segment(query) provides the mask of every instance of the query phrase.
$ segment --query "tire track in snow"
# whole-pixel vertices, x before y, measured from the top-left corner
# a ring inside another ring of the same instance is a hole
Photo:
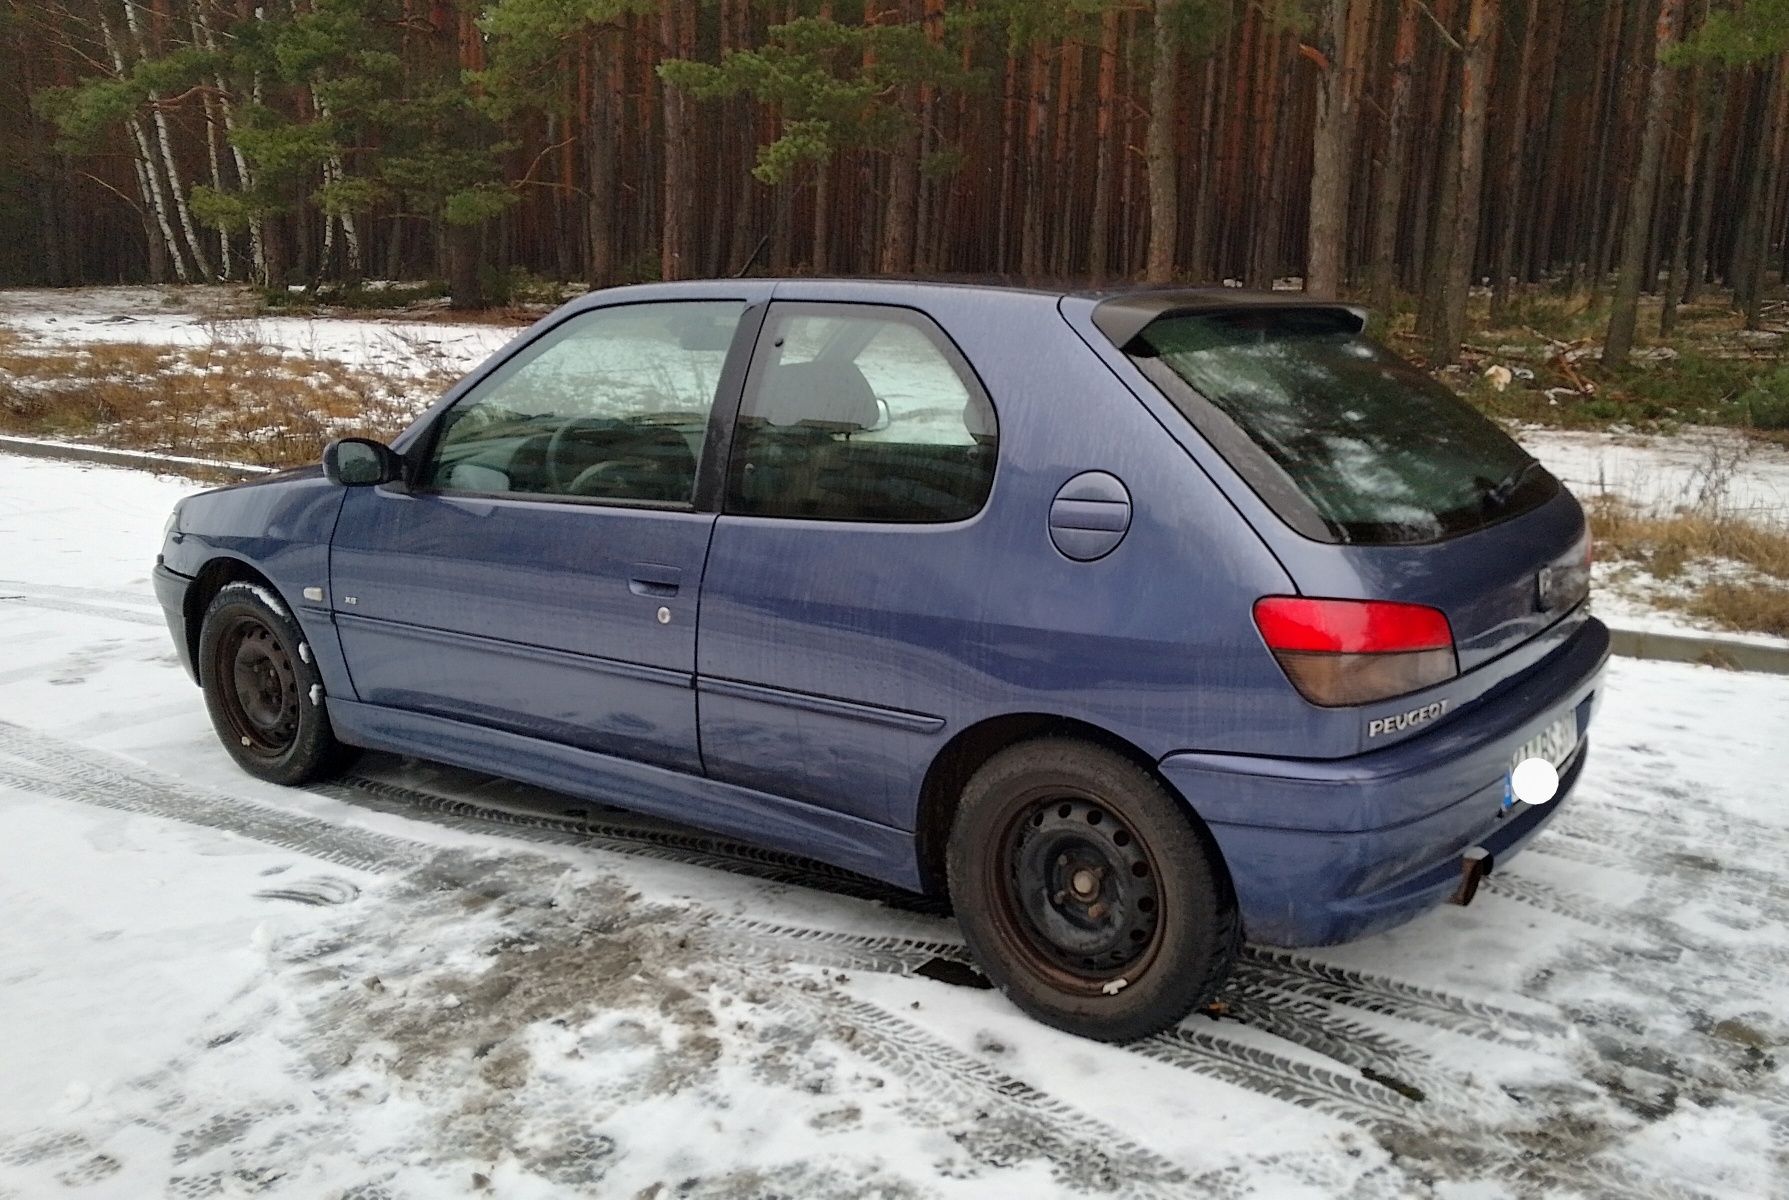
[[[1752,844],[1765,852],[1789,852],[1789,827],[1729,812],[1693,798],[1689,790],[1672,785],[1662,790],[1672,803],[1646,811],[1625,810],[1593,802],[1567,804],[1553,823],[1563,835],[1596,843],[1606,849],[1609,861],[1644,864],[1659,846],[1674,847],[1694,855],[1703,850]],[[1644,822],[1643,831],[1647,844],[1635,848],[1636,820]]]
[[[1621,936],[1651,938],[1643,929],[1643,923],[1631,917],[1623,919],[1599,901],[1555,888],[1548,883],[1527,877],[1507,874],[1494,874],[1480,885],[1489,893],[1594,927],[1608,933]]]
[[[1130,1050],[1345,1120],[1384,1138],[1416,1138],[1421,1146],[1450,1147],[1478,1161],[1545,1186],[1580,1185],[1588,1194],[1670,1196],[1687,1194],[1594,1162],[1536,1162],[1533,1145],[1473,1124],[1461,1131],[1409,1118],[1415,1104],[1409,1096],[1369,1077],[1336,1071],[1227,1038],[1219,1031],[1184,1027],[1135,1045]],[[36,769],[0,774],[0,782],[84,802],[204,825],[374,872],[413,866],[435,848],[392,836],[353,830],[195,788],[94,751],[0,722],[0,750]],[[1330,966],[1283,951],[1248,947],[1237,972],[1246,989],[1252,969],[1270,965],[1277,974],[1260,982],[1269,995],[1312,996],[1386,1015],[1408,1016],[1460,1032],[1495,1035],[1507,1027],[1545,1033],[1555,1022],[1393,979]],[[851,1000],[854,1025],[875,1026],[868,1053],[928,1081],[969,1074],[986,1085],[974,1099],[985,1106],[1005,1104],[1004,1116],[1031,1123],[1040,1111],[1065,1113],[1050,1132],[1053,1139],[1086,1129],[1087,1119],[1069,1106],[938,1041],[872,1004]],[[907,974],[932,958],[966,958],[958,943],[884,935],[847,935],[795,927],[764,949],[783,958]],[[1276,1017],[1278,1034],[1327,1054],[1365,1028],[1345,1019],[1289,1004]],[[1066,1178],[1105,1177],[1112,1138],[1100,1137],[1092,1157],[1072,1147],[1049,1159]],[[1351,1051],[1357,1060],[1422,1065],[1423,1058],[1388,1036],[1365,1030],[1372,1038]],[[1159,1173],[1166,1161],[1143,1150],[1140,1195],[1157,1194],[1181,1175]],[[777,926],[721,917],[707,922],[709,930],[766,935],[780,932]],[[474,825],[507,825],[473,819],[486,809],[456,801],[457,820]]]
[[[1632,821],[1617,821],[1610,813],[1579,814],[1567,830],[1551,830],[1529,848],[1532,852],[1602,867],[1629,871],[1650,881],[1676,880],[1686,892],[1775,902],[1781,912],[1789,912],[1789,888],[1778,874],[1740,862],[1723,861],[1720,855],[1736,843],[1667,831],[1662,839],[1657,829],[1648,828],[1648,837],[1662,848],[1633,844]]]
[[[951,1119],[960,1125],[966,1116],[976,1118],[962,1139],[973,1154],[996,1164],[1043,1158],[1060,1177],[1110,1189],[1128,1184],[1125,1194],[1146,1197],[1179,1194],[1156,1186],[1184,1179],[1182,1170],[1063,1102],[950,1047],[869,1003],[830,995],[824,1003],[806,1000],[798,989],[780,989],[773,1002],[839,1023],[838,1005],[849,1008],[850,1046],[904,1077],[917,1097],[958,1106]],[[433,848],[375,834],[364,835],[368,844],[347,848],[319,835],[337,827],[200,790],[110,761],[110,756],[0,723],[0,752],[39,769],[20,773],[0,770],[0,783],[111,809],[169,818],[240,834],[275,845],[373,871],[389,871],[418,864]],[[352,887],[327,879],[323,885],[269,889],[259,896],[315,903],[339,903],[351,898]],[[40,1148],[47,1155],[64,1148],[58,1144]]]
[[[41,768],[10,782],[83,802],[203,824],[318,857],[377,872],[414,864],[433,848],[386,834],[357,830],[218,793],[201,791],[99,752],[0,722],[0,750]],[[848,873],[813,869],[813,864],[700,834],[589,823],[578,819],[512,813],[363,777],[351,777],[346,783],[317,789],[323,795],[350,801],[372,796],[379,811],[416,815],[461,831],[492,835],[499,831],[531,841],[590,846],[726,870],[759,867],[775,872],[774,880],[836,891],[840,882],[869,884],[882,900],[892,891]],[[1531,1038],[1509,1038],[1508,1030],[1556,1035],[1564,1028],[1555,1020],[1457,996],[1398,979],[1367,974],[1273,948],[1245,946],[1238,964],[1236,979],[1377,1014],[1401,1017],[1481,1039],[1529,1044]],[[851,956],[872,952],[915,966],[933,958],[967,958],[960,942],[887,936],[869,938],[762,924],[756,930],[785,937],[805,953]]]
[[[0,778],[19,787],[113,808],[190,821],[376,872],[418,863],[430,848],[383,835],[346,831],[323,822],[157,779],[146,771],[121,769],[103,753],[61,742],[0,722],[0,751],[38,765],[43,771]],[[910,974],[933,958],[968,963],[961,943],[894,936],[852,935],[717,917],[705,925],[724,952],[757,949],[758,954],[827,966]],[[1344,1075],[1315,1086],[1312,1067],[1253,1048],[1237,1047],[1240,1062],[1230,1068],[1230,1078],[1249,1078],[1268,1095],[1304,1097],[1308,1105],[1338,1104],[1363,1081]],[[480,822],[472,818],[490,812],[468,803],[435,796],[431,810],[483,833],[480,824],[514,828],[517,822],[531,834],[578,836],[563,819],[502,816],[509,819]],[[1229,1041],[1203,1034],[1177,1056],[1182,1063],[1216,1061]],[[401,795],[409,799],[413,790],[382,784],[376,793],[388,802]],[[664,856],[682,848],[660,843],[649,847]],[[1378,1117],[1363,1109],[1355,1118],[1370,1125]],[[344,845],[334,836],[349,832],[351,845]],[[1277,1064],[1277,1069],[1261,1074],[1262,1063]],[[719,857],[714,865],[732,867],[733,862]],[[833,880],[808,880],[818,886],[829,886]],[[54,774],[59,764],[66,767],[59,781]],[[1403,1099],[1387,1088],[1385,1095]]]
[[[39,596],[88,601],[109,606],[141,607],[160,613],[159,602],[148,584],[140,591],[85,587],[20,580],[0,580],[0,593],[22,592]]]
[[[1531,1047],[1534,1035],[1561,1036],[1567,1027],[1554,1017],[1507,1008],[1398,979],[1318,961],[1292,951],[1272,947],[1244,945],[1236,971],[1246,978],[1250,971],[1275,988],[1385,1016],[1398,1017],[1484,1040]]]
[[[1118,1048],[1340,1119],[1378,1134],[1417,1123],[1429,1098],[1447,1096],[1449,1113],[1478,1122],[1491,1118],[1490,1104],[1460,1104],[1458,1080],[1448,1076],[1423,1050],[1334,1012],[1318,1001],[1279,989],[1243,974],[1228,985],[1218,1000],[1239,1022],[1328,1058],[1347,1070],[1333,1070],[1236,1039],[1225,1022],[1197,1015],[1173,1030]],[[770,960],[790,958],[824,968],[911,976],[938,959],[970,966],[968,953],[960,943],[807,929],[747,918],[716,918],[703,931],[719,953],[754,955]],[[1496,1114],[1505,1119],[1515,1115],[1513,1107]]]
[[[360,802],[356,793],[382,802],[380,811],[423,817],[468,832],[491,834],[495,829],[516,830],[523,839],[586,845],[632,855],[750,873],[755,865],[775,872],[773,880],[838,892],[842,883],[864,887],[870,899],[912,908],[915,896],[797,857],[733,843],[710,835],[512,812],[353,774],[338,784],[316,790],[351,803]],[[1484,1040],[1531,1046],[1533,1034],[1558,1035],[1565,1027],[1553,1018],[1504,1008],[1401,980],[1323,963],[1291,951],[1245,945],[1235,976],[1301,995],[1381,1015],[1394,1016]],[[860,936],[761,923],[760,931],[799,940],[808,954],[852,955],[872,952]],[[968,961],[960,942],[873,936],[874,952],[917,965],[935,957]]]
[[[23,790],[123,812],[160,817],[223,831],[341,865],[379,873],[416,865],[433,852],[429,846],[394,836],[349,828],[327,821],[192,786],[87,747],[48,737],[0,720],[0,752],[30,766],[25,772],[0,770],[0,781]]]
[[[1188,1176],[1182,1168],[1050,1094],[979,1059],[949,1046],[929,1031],[870,1002],[829,990],[815,993],[785,988],[771,1003],[820,1024],[833,1026],[835,1040],[910,1084],[909,1108],[935,1125],[959,1128],[950,1135],[973,1157],[999,1165],[1039,1157],[1040,1146],[1059,1182],[1080,1188],[1133,1197],[1184,1197]]]
[[[60,613],[76,613],[165,629],[167,623],[161,616],[141,611],[116,607],[73,599],[17,593],[0,587],[0,608],[9,605],[44,609]]]

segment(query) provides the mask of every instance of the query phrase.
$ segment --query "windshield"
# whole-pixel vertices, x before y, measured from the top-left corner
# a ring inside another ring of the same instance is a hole
[[[1443,386],[1359,332],[1359,319],[1345,309],[1275,309],[1167,315],[1150,323],[1124,348],[1128,356],[1231,462],[1284,518],[1303,531],[1353,543],[1410,543],[1431,541],[1484,526],[1535,507],[1556,492],[1559,484],[1506,434]],[[1321,528],[1285,511],[1289,495],[1313,510]]]

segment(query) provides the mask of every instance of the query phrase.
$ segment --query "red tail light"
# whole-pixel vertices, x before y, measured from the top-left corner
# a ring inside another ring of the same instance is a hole
[[[1293,685],[1310,702],[1324,706],[1353,706],[1397,696],[1439,683],[1458,674],[1451,628],[1444,613],[1426,606],[1389,602],[1277,596],[1262,598],[1254,605],[1254,619],[1262,637]]]

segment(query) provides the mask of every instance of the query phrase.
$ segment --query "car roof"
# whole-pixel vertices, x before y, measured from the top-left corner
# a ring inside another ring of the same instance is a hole
[[[1091,303],[1093,323],[1116,345],[1123,347],[1153,320],[1166,315],[1248,308],[1322,308],[1350,312],[1365,326],[1366,310],[1334,301],[1315,300],[1301,292],[1256,290],[1224,286],[1133,285],[1097,286],[1032,286],[979,277],[917,276],[798,276],[776,277],[745,276],[733,279],[715,278],[642,285],[593,293],[587,299],[617,291],[637,291],[658,298],[686,292],[712,295],[716,289],[735,283],[768,290],[773,298],[912,303],[929,294],[979,292],[991,296],[1057,301],[1071,297]]]

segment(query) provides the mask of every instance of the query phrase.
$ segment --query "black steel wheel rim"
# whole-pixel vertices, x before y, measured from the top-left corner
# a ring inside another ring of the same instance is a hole
[[[1020,806],[992,858],[996,924],[1008,949],[1033,971],[1066,990],[1092,994],[1114,994],[1152,963],[1163,942],[1161,879],[1148,848],[1124,820],[1094,797],[1055,794],[1037,797]]]
[[[227,724],[242,749],[258,757],[277,758],[289,751],[296,739],[299,725],[298,685],[290,651],[272,629],[255,616],[244,615],[233,618],[216,643],[213,663],[221,704]]]

